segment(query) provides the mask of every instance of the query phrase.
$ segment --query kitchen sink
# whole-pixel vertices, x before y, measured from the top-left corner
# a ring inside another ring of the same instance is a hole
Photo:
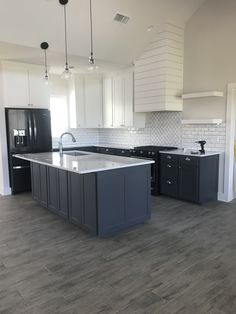
[[[79,152],[77,151],[70,151],[66,152],[67,151],[63,152],[64,155],[75,156],[85,156],[89,154]]]

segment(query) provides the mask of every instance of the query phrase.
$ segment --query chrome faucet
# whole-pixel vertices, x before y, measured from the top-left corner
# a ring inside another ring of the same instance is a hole
[[[59,153],[61,158],[63,155],[63,147],[62,140],[64,135],[70,135],[72,137],[72,141],[75,142],[76,142],[76,140],[73,134],[69,132],[65,132],[60,136],[60,140],[58,141]]]

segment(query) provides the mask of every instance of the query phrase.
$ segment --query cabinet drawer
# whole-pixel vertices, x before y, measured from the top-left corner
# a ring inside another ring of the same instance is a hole
[[[163,177],[161,180],[161,192],[162,194],[174,197],[177,197],[178,195],[178,187],[177,180],[178,179],[174,178]]]
[[[161,161],[165,163],[173,164],[177,164],[178,162],[178,156],[173,154],[161,154]]]
[[[179,168],[177,162],[167,162],[165,161],[161,163],[161,169],[160,171],[161,177],[170,178],[171,178],[177,181],[178,176],[178,172]]]
[[[185,156],[180,156],[180,163],[182,164],[191,165],[195,165],[197,166],[199,161],[199,157]]]

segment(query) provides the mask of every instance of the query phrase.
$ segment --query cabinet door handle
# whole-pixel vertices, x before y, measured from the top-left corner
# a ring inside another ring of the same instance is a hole
[[[37,126],[35,114],[33,114],[33,119],[34,133],[34,138],[36,142],[37,139]]]
[[[173,183],[169,180],[168,180],[165,182],[169,185],[171,185]]]
[[[186,157],[185,159],[186,161],[190,161],[192,160],[188,157]]]
[[[31,167],[29,166],[13,166],[12,170],[13,168],[13,170],[24,169],[28,169]]]
[[[173,158],[169,155],[167,155],[167,159],[171,159]]]
[[[167,164],[167,168],[171,168],[173,167],[169,164]]]
[[[29,134],[30,142],[32,141],[32,123],[31,116],[28,117],[29,130]]]

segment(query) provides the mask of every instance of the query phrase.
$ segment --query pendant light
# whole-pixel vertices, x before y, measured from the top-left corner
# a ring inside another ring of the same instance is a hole
[[[90,53],[89,60],[90,66],[88,68],[89,70],[93,70],[98,68],[98,66],[95,66],[94,50],[93,43],[93,22],[92,5],[92,0],[88,0],[90,1]]]
[[[68,61],[68,50],[67,33],[67,20],[66,9],[66,5],[68,2],[68,0],[59,0],[59,3],[64,6],[64,22],[65,40],[65,69],[63,73],[62,74],[62,78],[67,79],[69,79],[71,77],[72,73],[71,73]]]
[[[48,84],[49,82],[48,68],[47,59],[47,49],[49,48],[49,44],[46,42],[42,42],[40,46],[43,51],[44,49],[44,57],[45,73],[44,80],[45,84]]]

